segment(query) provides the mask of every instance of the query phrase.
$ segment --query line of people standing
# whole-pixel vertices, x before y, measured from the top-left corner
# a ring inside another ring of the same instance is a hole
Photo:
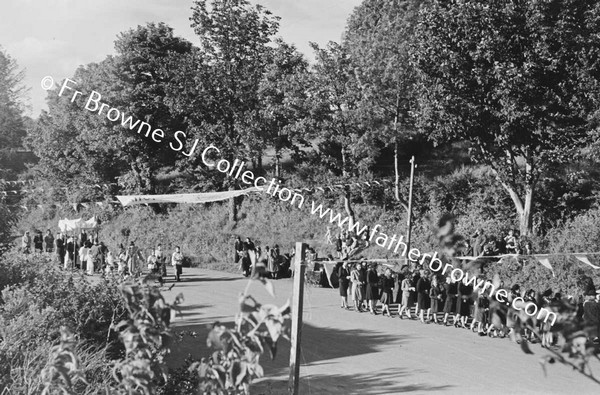
[[[31,246],[33,242],[34,253],[55,253],[59,265],[66,269],[81,269],[88,275],[99,274],[107,274],[113,272],[122,275],[133,275],[142,273],[144,269],[144,263],[146,263],[148,271],[157,274],[161,283],[167,274],[168,258],[160,243],[153,249],[147,259],[140,248],[136,246],[134,241],[130,241],[126,249],[122,244],[118,246],[118,251],[115,255],[106,245],[83,230],[76,237],[58,232],[55,238],[51,231],[47,230],[46,236],[42,237],[41,232],[37,231],[33,239],[30,236],[30,231],[25,231],[21,241],[21,251],[26,254],[31,253]],[[179,246],[177,246],[171,256],[170,264],[175,270],[175,281],[181,281],[184,257]]]
[[[354,311],[359,312],[367,311],[377,316],[378,301],[381,303],[381,313],[391,318],[390,304],[399,302],[397,317],[402,318],[417,319],[424,324],[435,323],[441,325],[468,329],[482,336],[497,337],[505,337],[513,334],[515,338],[533,342],[541,341],[543,347],[549,347],[555,344],[555,339],[552,333],[547,333],[539,340],[532,331],[524,330],[515,334],[516,311],[511,310],[507,313],[496,306],[491,306],[489,290],[476,290],[464,280],[457,282],[453,278],[440,276],[427,269],[420,267],[411,272],[406,265],[401,268],[400,273],[393,273],[389,267],[384,269],[382,274],[378,274],[376,263],[367,264],[363,262],[352,264],[344,261],[339,266],[337,271],[342,308],[350,310],[347,297],[351,296],[354,302]],[[600,296],[592,285],[575,303],[578,307],[578,315],[590,328],[587,338],[597,344],[600,337]],[[560,292],[554,293],[549,289],[540,294],[532,289],[521,291],[520,286],[516,284],[511,287],[507,300],[511,302],[519,297],[526,303],[533,303],[540,309],[558,304],[563,297]],[[550,323],[533,319],[539,329],[550,325]],[[486,281],[483,276],[478,276],[477,283]],[[498,288],[505,288],[502,282]],[[411,310],[414,306],[414,318]]]

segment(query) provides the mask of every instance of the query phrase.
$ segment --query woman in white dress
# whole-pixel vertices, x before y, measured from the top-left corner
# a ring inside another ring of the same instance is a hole
[[[87,265],[88,259],[89,247],[87,243],[86,241],[79,250],[79,257],[81,268],[81,269],[85,271],[88,264]]]
[[[125,273],[127,266],[128,258],[127,253],[123,245],[120,245],[120,250],[117,259],[118,270],[118,274],[122,275]]]
[[[90,275],[90,276],[94,274],[95,265],[94,264],[94,258],[90,252],[91,248],[91,242],[90,244],[89,241],[87,242],[89,247],[87,257],[87,274]]]

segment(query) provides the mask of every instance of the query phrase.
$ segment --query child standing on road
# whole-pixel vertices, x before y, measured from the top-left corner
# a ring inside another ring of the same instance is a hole
[[[182,274],[182,270],[183,256],[181,252],[180,251],[180,247],[176,245],[175,251],[172,255],[172,266],[174,266],[176,270],[176,281],[179,282],[181,281],[180,277]]]

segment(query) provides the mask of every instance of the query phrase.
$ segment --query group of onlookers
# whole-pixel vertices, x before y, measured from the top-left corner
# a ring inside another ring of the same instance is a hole
[[[397,317],[402,318],[417,319],[424,323],[433,323],[476,331],[480,336],[505,337],[514,331],[515,317],[490,301],[489,291],[484,292],[463,281],[457,282],[450,277],[444,277],[421,267],[411,271],[406,265],[402,267],[399,273],[395,273],[388,267],[378,274],[377,264],[362,262],[351,264],[345,261],[340,263],[337,269],[341,307],[349,310],[348,296],[351,296],[354,303],[354,311],[359,312],[369,311],[373,315],[378,315],[378,303],[381,303],[381,313],[392,318],[391,304],[398,304]],[[578,300],[570,299],[579,306],[579,316],[593,329],[588,336],[597,343],[600,336],[600,297],[592,285]],[[563,297],[560,292],[553,293],[551,289],[540,293],[532,289],[523,292],[519,285],[515,284],[511,287],[508,298],[509,303],[517,297],[522,297],[525,303],[534,303],[538,309],[546,308],[561,301]],[[540,340],[543,347],[548,347],[555,342],[550,333]],[[536,341],[533,331],[525,330],[521,335],[527,340]],[[540,320],[535,324],[540,328],[551,324]],[[479,275],[478,282],[485,279]]]
[[[523,236],[519,236],[519,232],[515,230],[509,230],[508,233],[501,232],[498,236],[494,235],[486,235],[482,229],[478,229],[472,237],[472,242],[466,239],[463,254],[466,256],[495,256],[505,254],[512,254],[529,255],[533,254],[532,242]]]
[[[50,252],[54,251],[55,245],[55,241],[54,236],[48,228],[46,235],[42,235],[42,233],[39,229],[32,238],[29,231],[25,232],[21,240],[21,247],[24,252],[30,253],[32,244],[35,252]]]
[[[332,237],[331,228],[327,226],[327,232],[325,237],[328,244],[334,244],[336,249],[336,257],[339,259],[347,259],[360,250],[366,248],[370,245],[368,236],[370,232],[368,227],[364,230],[359,237],[355,232],[350,232],[344,229],[343,228],[333,241]]]
[[[289,277],[291,274],[290,268],[291,260],[295,252],[293,248],[290,253],[285,254],[281,254],[279,246],[276,244],[271,247],[267,245],[263,249],[255,244],[249,237],[243,242],[239,236],[235,238],[234,249],[234,261],[239,264],[240,269],[245,277],[250,276],[255,268],[260,265],[264,267],[268,277],[275,279]]]
[[[26,231],[21,240],[21,249],[24,254],[32,253],[31,246],[33,242],[34,253],[54,253],[59,264],[65,269],[78,269],[89,275],[115,273],[123,276],[140,274],[146,269],[150,272],[156,274],[162,284],[167,274],[168,255],[163,250],[161,244],[156,245],[151,251],[149,256],[145,257],[141,250],[136,246],[134,241],[130,241],[126,248],[121,243],[115,253],[96,237],[92,237],[83,229],[77,236],[64,234],[60,232],[55,237],[50,230],[47,230],[46,235],[41,238],[41,232],[37,231],[33,239],[30,236],[30,232]],[[175,250],[170,256],[170,264],[175,268],[175,281],[181,281],[181,277],[184,258],[179,246],[175,246]]]

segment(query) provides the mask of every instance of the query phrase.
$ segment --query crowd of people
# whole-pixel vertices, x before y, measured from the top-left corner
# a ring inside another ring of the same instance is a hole
[[[510,230],[506,233],[502,232],[497,235],[487,235],[482,229],[478,229],[472,237],[472,243],[467,239],[463,250],[465,256],[494,256],[506,254],[512,254],[529,255],[533,254],[532,242],[515,230]]]
[[[420,266],[411,271],[407,265],[403,266],[399,273],[394,273],[389,267],[385,267],[382,274],[378,272],[376,263],[359,262],[353,264],[343,261],[337,270],[341,308],[358,312],[369,312],[374,315],[379,314],[378,309],[380,303],[382,315],[392,317],[391,304],[398,304],[397,317],[418,320],[425,324],[431,323],[468,329],[477,333],[481,336],[500,337],[509,336],[514,330],[515,317],[490,302],[489,290],[473,289],[472,285],[455,281],[450,277],[443,277]],[[522,297],[526,303],[535,303],[539,309],[549,306],[565,297],[578,304],[580,317],[591,326],[595,327],[597,331],[590,334],[590,339],[597,343],[600,336],[600,296],[592,286],[579,298],[565,296],[550,289],[540,292],[533,289],[523,290],[515,283],[510,289],[509,302],[518,297]],[[519,334],[525,339],[533,342],[540,341],[545,348],[553,345],[555,340],[550,333],[540,339],[536,339],[534,333],[529,330]],[[551,324],[540,320],[535,324],[540,328]],[[348,304],[349,296],[353,301],[353,309]]]
[[[504,337],[514,334],[515,318],[493,303],[489,291],[474,290],[472,286],[431,271],[419,265],[411,270],[408,265],[403,266],[397,274],[385,264],[379,271],[377,264],[365,262],[358,259],[356,263],[347,262],[357,251],[370,245],[364,231],[361,237],[342,229],[334,238],[329,227],[325,236],[327,244],[335,244],[337,257],[330,255],[326,260],[339,262],[334,271],[338,284],[341,301],[340,307],[357,312],[367,312],[392,317],[391,304],[398,305],[396,317],[418,320],[423,323],[430,323],[468,329],[477,333],[481,336]],[[545,308],[565,298],[578,305],[580,318],[598,330],[590,334],[590,340],[597,342],[600,335],[600,296],[592,285],[582,296],[567,296],[549,289],[540,292],[533,289],[522,290],[517,283],[510,288],[509,301],[521,296],[526,303],[535,303],[538,309]],[[533,251],[531,242],[514,230],[496,235],[487,234],[479,228],[470,240],[466,239],[457,251],[459,255],[481,257],[509,254],[532,255]],[[537,340],[531,330],[520,334],[525,340],[540,341],[545,348],[555,343],[550,334]],[[541,320],[536,323],[540,328],[550,324]],[[485,281],[484,275],[479,275],[477,281]],[[349,306],[349,299],[353,301],[353,306]]]
[[[342,308],[377,315],[381,306],[381,315],[392,317],[391,304],[398,305],[396,316],[400,318],[416,319],[423,323],[430,323],[472,330],[482,336],[505,337],[514,332],[515,318],[490,302],[489,290],[473,289],[472,285],[435,273],[418,264],[412,271],[406,264],[396,274],[387,265],[379,272],[376,263],[359,262],[350,264],[347,259],[361,246],[356,235],[341,232],[336,239],[336,249],[340,260],[335,272],[338,282]],[[157,275],[161,284],[166,280],[168,262],[175,268],[175,281],[181,281],[184,257],[178,245],[170,255],[164,251],[161,244],[156,245],[146,258],[132,240],[125,248],[122,244],[113,252],[105,244],[83,230],[77,236],[59,233],[55,236],[48,229],[44,235],[38,230],[32,239],[29,230],[25,232],[20,243],[23,253],[44,253],[55,254],[58,263],[65,269],[79,269],[89,275],[115,273],[123,276],[139,274],[146,270]],[[296,252],[293,247],[289,253],[281,254],[279,245],[259,247],[249,237],[244,241],[238,236],[234,243],[235,259],[244,276],[248,277],[260,267],[267,277],[275,279],[292,276],[291,262]],[[510,288],[509,301],[521,296],[524,301],[534,303],[539,309],[548,307],[566,297],[580,306],[579,313],[584,321],[597,328],[597,332],[590,335],[590,339],[597,342],[600,335],[600,296],[592,285],[581,297],[577,298],[548,290],[540,292],[532,289],[522,290],[517,283]],[[509,253],[531,254],[531,245],[517,236],[513,230],[501,238],[487,237],[481,229],[475,232],[473,246],[467,241],[463,249],[463,255],[486,256]],[[535,339],[532,332],[518,334],[531,341],[539,340],[546,348],[555,341],[550,334],[541,339]],[[309,262],[317,262],[317,252],[310,247],[306,256]],[[537,326],[551,325],[546,322],[538,321]],[[348,305],[349,297],[353,302],[353,309]],[[477,281],[485,280],[481,274]],[[329,255],[328,260],[333,261],[334,257]]]
[[[263,267],[266,272],[267,276],[273,279],[285,278],[291,276],[291,260],[295,253],[293,247],[289,253],[282,254],[278,245],[276,244],[271,247],[267,245],[263,248],[256,246],[254,242],[248,237],[246,241],[242,241],[241,237],[237,236],[234,245],[234,261],[239,265],[239,269],[245,277],[250,276],[255,268],[259,266]]]
[[[83,230],[77,235],[70,235],[59,232],[54,236],[49,228],[44,236],[39,229],[32,239],[29,231],[25,231],[21,239],[21,251],[26,254],[35,253],[47,253],[55,255],[58,264],[65,269],[72,269],[81,270],[88,275],[101,274],[115,274],[123,276],[137,275],[146,272],[155,274],[160,283],[165,283],[167,275],[167,267],[169,263],[175,270],[174,276],[176,281],[181,281],[184,257],[179,246],[176,246],[173,252],[169,254],[164,251],[161,244],[152,247],[147,258],[133,240],[126,247],[121,243],[116,250],[111,250],[104,242]]]

